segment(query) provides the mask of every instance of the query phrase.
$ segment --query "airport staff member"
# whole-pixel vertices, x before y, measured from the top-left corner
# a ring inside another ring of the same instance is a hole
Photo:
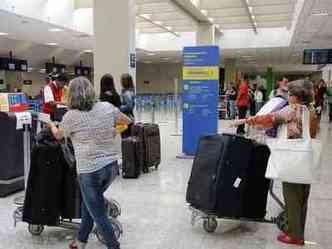
[[[56,75],[52,76],[52,80],[49,84],[44,87],[43,94],[43,112],[47,114],[52,114],[54,111],[57,105],[65,105],[64,100],[63,102],[64,97],[64,93],[63,89],[66,84],[67,84],[68,80],[68,78],[63,74],[59,74],[61,75]]]

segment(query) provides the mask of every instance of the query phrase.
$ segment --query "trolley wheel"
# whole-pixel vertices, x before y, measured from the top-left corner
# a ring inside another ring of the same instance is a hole
[[[116,239],[119,241],[121,238],[123,231],[123,229],[121,224],[118,220],[111,218],[110,219],[115,235]],[[96,229],[95,227],[94,232],[97,238],[101,243],[105,245],[106,243],[106,242],[103,237],[101,233],[99,232],[97,228]]]
[[[120,204],[116,201],[112,199],[113,200],[106,200],[107,204],[107,207],[109,211],[109,216],[116,219],[117,217],[121,215],[121,209]]]
[[[44,230],[44,226],[42,225],[29,224],[28,226],[28,230],[32,235],[37,236],[41,235]]]
[[[283,232],[287,233],[288,229],[288,219],[286,211],[282,211],[278,216],[276,219],[276,223],[279,229]]]
[[[158,162],[155,166],[155,170],[158,170],[160,162],[159,164]]]
[[[210,217],[206,219],[204,219],[203,223],[203,227],[206,232],[210,233],[214,233],[218,226],[218,222],[217,222],[216,218]]]

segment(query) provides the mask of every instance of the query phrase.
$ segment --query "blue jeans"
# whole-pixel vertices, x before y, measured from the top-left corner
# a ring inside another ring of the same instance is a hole
[[[84,243],[87,243],[89,235],[93,228],[94,222],[96,225],[98,230],[102,235],[106,242],[107,249],[119,249],[120,245],[115,236],[113,228],[108,216],[104,198],[103,194],[107,189],[115,178],[116,178],[118,170],[118,166],[117,162],[114,162],[97,171],[92,173],[82,174],[79,175],[79,182],[83,200],[81,206],[81,211],[82,219],[79,230],[77,236],[77,240]]]

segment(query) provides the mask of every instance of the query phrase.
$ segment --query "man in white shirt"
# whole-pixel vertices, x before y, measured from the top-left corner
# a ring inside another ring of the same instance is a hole
[[[63,102],[64,94],[63,89],[66,84],[67,84],[68,80],[68,78],[64,75],[54,75],[53,77],[52,75],[52,80],[49,84],[44,87],[43,96],[44,100],[43,111],[45,113],[50,114],[54,113],[54,111],[57,105],[65,105],[64,100]]]

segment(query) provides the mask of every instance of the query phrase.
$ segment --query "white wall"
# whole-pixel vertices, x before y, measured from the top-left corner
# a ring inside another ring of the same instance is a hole
[[[75,10],[73,18],[74,26],[75,29],[80,31],[83,32],[93,35],[94,31],[93,24],[93,9],[91,8],[83,8]]]
[[[137,78],[136,79],[136,83],[137,93],[174,93],[174,78],[179,78],[179,85],[181,85],[182,71],[182,64],[169,63],[151,64],[138,63],[136,73]],[[145,84],[144,81],[149,81],[151,84]]]
[[[24,16],[48,22],[69,28],[73,28],[74,0],[0,0],[0,9]]]

